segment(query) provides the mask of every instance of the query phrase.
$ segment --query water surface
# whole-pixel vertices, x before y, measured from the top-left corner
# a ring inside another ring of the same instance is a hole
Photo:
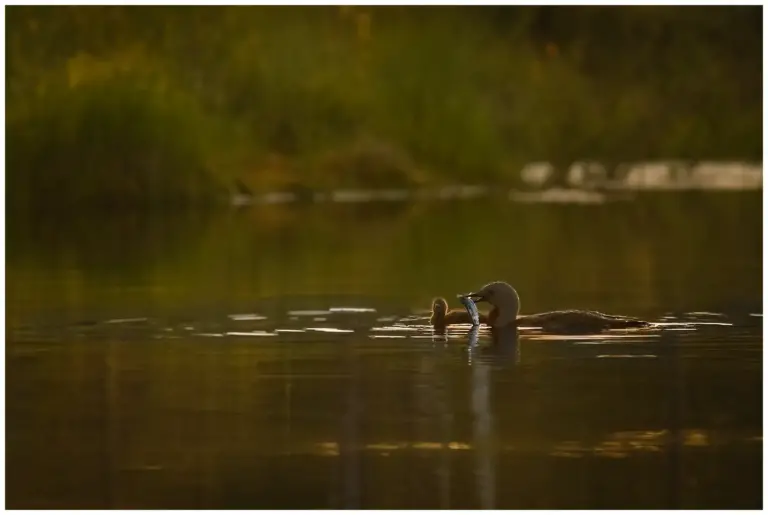
[[[762,381],[761,226],[759,193],[661,194],[606,203],[578,205],[468,201],[296,206],[256,206],[240,211],[187,215],[84,215],[64,224],[52,216],[9,225],[6,351],[7,499],[11,508],[756,508],[762,500]],[[497,346],[484,329],[472,347],[466,326],[453,329],[446,337],[432,334],[425,312],[433,295],[453,296],[495,279],[506,279],[520,290],[523,313],[578,306],[643,317],[659,324],[650,330],[579,336],[545,335],[528,330]]]

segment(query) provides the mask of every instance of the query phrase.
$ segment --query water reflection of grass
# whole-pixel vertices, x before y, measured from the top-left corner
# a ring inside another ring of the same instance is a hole
[[[151,299],[157,309],[191,306],[251,306],[261,297],[300,294],[342,294],[385,295],[426,306],[433,295],[452,295],[496,278],[514,282],[522,296],[524,311],[579,306],[597,309],[698,308],[725,309],[732,303],[755,303],[760,291],[760,194],[741,194],[651,195],[637,201],[600,206],[562,206],[475,202],[403,204],[360,206],[347,205],[281,206],[189,218],[133,218],[95,217],[76,227],[49,223],[9,231],[8,277],[9,297],[44,298],[53,304],[66,303],[67,295],[77,287],[80,299],[138,305]]]

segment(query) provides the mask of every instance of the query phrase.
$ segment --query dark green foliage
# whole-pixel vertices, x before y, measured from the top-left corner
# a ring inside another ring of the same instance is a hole
[[[197,118],[194,104],[190,105],[178,96],[170,98],[149,86],[113,79],[82,87],[67,94],[56,91],[20,115],[7,119],[7,132],[9,201],[13,205],[36,204],[40,200],[46,203],[74,206],[86,204],[117,205],[182,203],[209,198],[213,183],[205,167],[204,143],[195,128],[204,122]]]
[[[420,182],[494,182],[508,179],[523,163],[537,159],[565,163],[579,159],[617,161],[643,159],[762,159],[761,11],[759,7],[210,7],[114,7],[10,7],[7,20],[7,133],[9,198],[20,204],[47,202],[75,204],[97,200],[129,204],[214,199],[237,176],[254,189],[296,184],[314,187],[399,185]]]

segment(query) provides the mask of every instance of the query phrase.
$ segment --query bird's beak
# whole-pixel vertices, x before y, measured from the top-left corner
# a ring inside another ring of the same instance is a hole
[[[484,295],[478,292],[474,292],[476,293],[470,293],[466,294],[466,297],[468,297],[472,299],[475,303],[486,301]]]

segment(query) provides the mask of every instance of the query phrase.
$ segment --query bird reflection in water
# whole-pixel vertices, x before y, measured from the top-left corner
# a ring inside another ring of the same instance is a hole
[[[493,412],[491,404],[492,385],[491,376],[493,364],[505,363],[515,365],[520,361],[519,335],[516,327],[494,328],[491,332],[492,341],[490,346],[479,346],[479,326],[473,326],[468,333],[468,363],[472,369],[471,379],[472,385],[471,406],[473,417],[473,446],[475,450],[475,469],[476,489],[481,509],[496,509],[496,469],[495,465],[496,449]]]
[[[470,365],[475,361],[480,360],[492,361],[498,364],[516,365],[520,363],[521,359],[519,337],[519,333],[516,327],[510,326],[498,328],[494,328],[490,331],[491,339],[491,344],[483,346],[479,344],[480,336],[479,326],[473,326],[468,333],[468,361]]]
[[[493,411],[491,403],[492,385],[491,377],[493,369],[498,369],[500,365],[517,365],[521,359],[518,329],[514,326],[492,328],[489,333],[484,330],[483,335],[490,334],[491,340],[489,345],[482,345],[480,341],[480,326],[476,325],[471,327],[467,334],[468,348],[468,364],[471,368],[471,403],[473,443],[472,448],[475,454],[475,469],[476,491],[481,509],[496,509],[496,466],[495,462],[497,445],[495,440]],[[434,340],[448,344],[445,326],[434,330]]]

